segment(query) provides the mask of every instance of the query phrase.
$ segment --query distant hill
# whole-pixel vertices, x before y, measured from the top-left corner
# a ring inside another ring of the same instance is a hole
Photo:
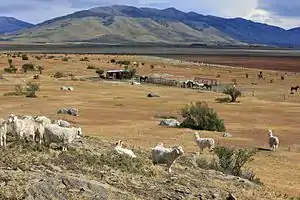
[[[77,42],[81,41],[103,43],[127,44],[134,43],[164,43],[181,44],[218,45],[244,45],[248,44],[261,45],[284,46],[300,46],[300,35],[297,31],[287,30],[277,27],[251,21],[240,18],[228,19],[212,16],[206,16],[192,12],[186,13],[173,8],[169,8],[162,10],[151,8],[138,8],[130,6],[112,6],[108,7],[98,7],[87,10],[83,10],[64,16],[59,17],[46,21],[28,29],[2,37],[2,39],[25,41],[48,42]]]
[[[34,25],[17,19],[10,17],[1,17],[0,15],[0,34],[7,33],[11,33],[17,31],[19,31],[23,29],[33,27]]]

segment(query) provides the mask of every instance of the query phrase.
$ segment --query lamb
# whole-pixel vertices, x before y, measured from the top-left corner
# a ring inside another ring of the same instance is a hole
[[[35,140],[35,134],[36,130],[34,122],[32,120],[24,119],[18,119],[18,117],[12,114],[9,116],[8,123],[12,124],[13,131],[19,139],[24,139],[25,136],[25,139],[32,138],[33,143]]]
[[[137,157],[133,152],[132,150],[128,149],[122,147],[123,143],[123,141],[119,140],[116,144],[115,148],[114,149],[120,154],[125,154],[133,158],[136,158]]]
[[[51,143],[62,143],[63,147],[62,151],[67,151],[67,147],[74,139],[83,137],[83,133],[81,128],[78,128],[74,127],[70,128],[60,127],[59,125],[55,124],[52,124],[45,126],[45,133],[44,135],[45,143],[48,147]]]
[[[202,153],[203,149],[208,148],[209,148],[209,151],[212,151],[213,150],[215,146],[215,142],[213,138],[200,138],[199,134],[197,133],[199,132],[195,132],[195,135],[194,133],[196,143],[199,147]]]
[[[6,120],[0,118],[0,143],[1,143],[0,145],[6,147],[6,142],[7,126],[7,121],[4,121]]]
[[[163,145],[163,143],[161,143],[154,148],[152,148],[152,161],[153,165],[160,164],[166,164],[167,166],[167,170],[170,174],[172,172],[171,168],[174,163],[175,163],[176,159],[184,154],[183,148],[180,146],[175,146],[172,148],[165,148]]]
[[[279,144],[279,140],[278,137],[274,136],[273,137],[273,133],[271,129],[270,128],[268,134],[269,140],[269,144],[272,151],[276,151],[274,150],[278,149]]]
[[[62,127],[70,127],[70,123],[64,120],[55,120],[54,119],[53,124],[56,124]]]

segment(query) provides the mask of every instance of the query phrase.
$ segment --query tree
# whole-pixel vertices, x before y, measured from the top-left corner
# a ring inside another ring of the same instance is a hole
[[[229,95],[231,99],[230,102],[236,102],[237,98],[242,96],[242,94],[236,87],[232,86],[228,87],[223,91],[224,94]]]
[[[39,84],[37,83],[30,82],[26,83],[26,90],[27,94],[26,97],[34,98],[38,97],[36,95],[36,92],[40,90]]]

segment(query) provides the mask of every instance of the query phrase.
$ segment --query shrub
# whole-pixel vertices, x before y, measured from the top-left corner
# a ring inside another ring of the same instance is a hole
[[[117,61],[116,64],[123,65],[130,65],[130,61]]]
[[[15,85],[15,91],[13,92],[8,92],[3,95],[6,96],[22,96],[26,94],[26,92],[24,92],[24,90],[22,86],[20,85]]]
[[[89,61],[88,57],[83,57],[85,58],[81,58],[80,61],[87,61],[88,62]]]
[[[246,78],[250,77],[249,76],[248,73],[245,74]]]
[[[36,92],[40,90],[39,84],[38,83],[28,82],[26,85],[26,90],[27,94],[26,97],[34,98],[38,97],[36,95]]]
[[[237,80],[236,79],[232,79],[233,84],[236,85],[237,84]]]
[[[136,73],[136,69],[132,68],[134,69],[130,69],[129,72],[128,76],[130,76],[127,78],[132,79],[134,76],[135,78]]]
[[[29,60],[28,56],[25,54],[22,55],[22,60]]]
[[[198,101],[198,102],[192,104],[182,109],[180,113],[184,119],[181,125],[182,127],[187,128],[198,130],[217,131],[222,132],[226,130],[223,120],[219,118],[216,112],[211,108],[209,108],[206,102],[202,102]]]
[[[96,67],[91,65],[88,65],[87,69],[96,69]]]
[[[37,67],[37,68],[40,74],[42,74],[42,72],[44,69],[44,67],[40,66]]]
[[[103,75],[104,71],[105,70],[99,69],[97,69],[96,72],[101,78],[101,75]]]
[[[242,96],[242,94],[239,90],[232,86],[228,87],[223,91],[224,94],[229,95],[231,99],[230,102],[236,102],[237,98],[241,96]]]
[[[40,56],[36,56],[34,57],[38,60],[41,60],[42,57]]]
[[[8,59],[9,66],[13,65],[12,64],[13,59],[12,61],[12,59]]]
[[[9,66],[8,68],[4,68],[4,72],[9,73],[16,73],[17,72],[17,68],[13,65]]]
[[[35,71],[36,70],[33,64],[29,63],[25,64],[23,64],[22,68],[25,73],[28,71]]]
[[[65,58],[62,58],[62,61],[68,62],[66,61],[70,60],[66,57],[63,57]]]
[[[116,60],[115,59],[111,59],[110,62],[112,63],[116,63]]]
[[[219,73],[216,77],[216,78],[220,78],[221,77]]]
[[[219,166],[221,171],[225,173],[231,174],[235,176],[241,176],[242,174],[242,167],[247,163],[252,161],[255,154],[257,154],[255,150],[242,149],[238,149],[227,147],[222,146],[214,148],[214,151],[218,157],[219,159]]]
[[[55,78],[61,78],[66,76],[61,72],[57,72],[52,76]]]

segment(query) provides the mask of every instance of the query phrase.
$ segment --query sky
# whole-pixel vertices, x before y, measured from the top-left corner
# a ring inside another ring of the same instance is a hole
[[[296,27],[300,27],[300,0],[9,0],[11,1],[0,0],[0,16],[6,16],[13,17],[28,22],[36,24],[55,17],[61,16],[75,12],[79,10],[88,9],[93,7],[115,5],[127,5],[139,7],[152,7],[162,9],[170,7],[174,7],[180,10],[187,12],[193,11],[202,14],[229,18],[240,17],[251,20],[278,26],[287,29]]]

